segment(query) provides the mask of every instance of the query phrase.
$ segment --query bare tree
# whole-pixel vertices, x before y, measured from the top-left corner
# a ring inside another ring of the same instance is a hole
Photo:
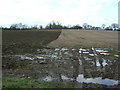
[[[37,25],[33,25],[35,26],[31,26],[32,29],[37,29]]]
[[[10,27],[10,29],[16,29],[18,25],[16,24],[12,24]]]
[[[101,27],[104,31],[106,25],[104,24],[103,23]]]
[[[43,26],[41,25],[38,27],[41,29],[43,29]]]
[[[117,30],[118,28],[118,24],[117,23],[113,23],[112,25],[111,23],[111,26],[113,30]]]
[[[86,23],[84,23],[83,26],[84,29],[88,29],[88,24]]]
[[[93,26],[89,25],[86,27],[91,30],[93,28],[91,27]]]
[[[22,26],[23,29],[25,29],[29,27],[25,24],[23,25]]]
[[[18,23],[20,24],[17,24],[17,28],[20,29],[24,28],[23,27],[22,23]]]

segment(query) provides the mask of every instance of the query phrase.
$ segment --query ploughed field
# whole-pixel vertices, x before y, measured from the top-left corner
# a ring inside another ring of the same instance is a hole
[[[47,30],[20,30],[22,31],[18,30],[3,30],[2,33],[2,44],[3,54],[9,53],[9,54],[29,52],[34,52],[34,49],[37,48],[42,48],[44,47],[49,43],[54,40],[58,38],[58,37],[61,33],[61,30],[53,30],[55,31]]]
[[[118,60],[120,51],[117,49],[118,39],[118,32],[116,31],[99,31],[89,30],[91,31],[85,30],[56,30],[50,31],[48,30],[44,31],[40,31],[36,30],[38,31],[3,31],[3,52],[2,59],[3,81],[3,88],[71,88],[69,87],[76,88],[116,88],[120,87],[119,84],[120,76],[119,78],[118,69],[119,62]]]

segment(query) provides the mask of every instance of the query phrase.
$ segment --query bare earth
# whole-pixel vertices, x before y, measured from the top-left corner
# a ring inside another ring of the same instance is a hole
[[[61,47],[76,48],[81,48],[79,47],[86,48],[92,47],[103,48],[118,48],[118,31],[105,31],[89,30],[62,30],[62,32],[58,38],[58,39],[52,42],[47,46],[50,47]]]

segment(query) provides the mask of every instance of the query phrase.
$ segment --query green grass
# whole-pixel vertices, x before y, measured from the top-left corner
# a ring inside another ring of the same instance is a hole
[[[3,77],[3,81],[2,85],[3,83],[3,88],[51,88],[53,87],[49,85],[49,82],[41,81],[40,82],[32,78],[27,78],[13,77]]]
[[[9,76],[5,76],[7,77],[3,77],[3,81],[2,86],[3,89],[10,88],[65,88],[70,86],[66,86],[66,84],[62,82],[54,81],[50,82],[44,81],[39,81],[33,78],[18,77],[14,76],[16,77]]]

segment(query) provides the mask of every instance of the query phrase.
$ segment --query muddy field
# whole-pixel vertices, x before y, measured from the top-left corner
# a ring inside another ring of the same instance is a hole
[[[42,49],[38,49],[36,50],[36,54],[30,54],[30,53],[19,55],[4,55],[3,58],[3,76],[18,76],[22,78],[34,78],[39,81],[44,81],[48,82],[55,81],[71,83],[72,87],[76,88],[91,87],[90,85],[92,85],[92,88],[103,87],[112,87],[116,88],[119,87],[119,83],[118,66],[119,61],[118,60],[119,56],[118,54],[120,51],[115,50],[111,48],[112,49],[106,48],[96,48],[84,49],[86,48],[74,49],[62,48],[48,49],[44,48]]]
[[[89,31],[85,30],[85,31],[78,30],[74,31],[73,30],[65,31],[66,30],[59,31],[55,30],[53,31],[4,31],[3,34],[3,50],[2,63],[3,77],[19,77],[19,78],[24,79],[22,78],[30,79],[34,78],[37,82],[41,82],[43,81],[52,83],[52,88],[54,87],[55,88],[59,87],[60,88],[64,87],[69,88],[69,87],[74,88],[99,88],[97,87],[104,88],[116,88],[120,87],[119,82],[120,78],[118,73],[119,61],[118,62],[120,52],[117,48],[118,40],[118,32],[116,31],[92,31],[94,30]],[[6,78],[4,79],[3,80],[3,85],[4,87],[8,87],[7,85],[8,83],[4,81],[8,79]],[[61,82],[62,84],[63,85],[59,86],[60,84],[53,82]],[[10,84],[9,88],[16,85]],[[17,78],[17,80],[13,80],[15,83],[15,81],[19,82]],[[11,82],[13,82],[11,78],[7,81],[11,80]],[[38,84],[38,88],[42,88]],[[31,81],[30,84],[32,84]]]

